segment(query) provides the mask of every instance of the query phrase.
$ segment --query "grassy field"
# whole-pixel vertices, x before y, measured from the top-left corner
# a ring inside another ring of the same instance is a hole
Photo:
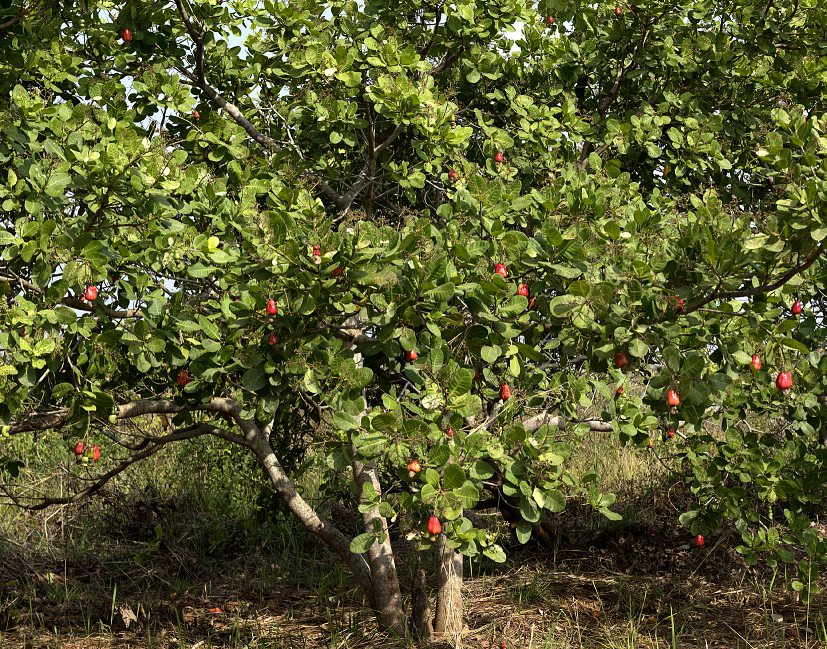
[[[378,633],[352,581],[324,549],[271,503],[265,483],[245,456],[214,441],[199,440],[178,446],[111,485],[100,496],[80,504],[27,514],[7,506],[0,507],[0,648],[93,647],[270,647],[403,647]],[[605,489],[615,491],[624,521],[611,524],[575,503],[558,519],[558,546],[551,551],[511,540],[507,564],[471,563],[466,574],[467,630],[462,646],[486,649],[505,644],[511,648],[624,647],[824,647],[827,639],[827,601],[821,596],[807,606],[786,589],[783,574],[745,568],[733,550],[735,537],[711,535],[704,548],[692,547],[689,533],[676,523],[688,496],[682,485],[651,452],[617,447],[606,434],[597,433],[574,463],[581,470],[596,469]],[[53,468],[57,457],[65,457],[65,445],[42,438],[27,458],[32,471],[24,477],[35,488],[66,489],[61,472]],[[408,580],[414,556],[402,541],[398,545],[401,579]],[[308,498],[317,492],[311,473],[303,485]],[[496,526],[494,514],[480,513]]]

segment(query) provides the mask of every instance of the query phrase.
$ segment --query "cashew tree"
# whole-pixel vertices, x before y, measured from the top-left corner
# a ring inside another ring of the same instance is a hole
[[[695,493],[697,505],[680,518],[689,535],[729,532],[747,562],[791,563],[791,586],[807,597],[816,589],[827,552],[824,513],[827,476],[823,244],[827,236],[827,9],[816,0],[743,2],[636,0],[630,2],[351,0],[112,2],[25,0],[0,4],[0,499],[28,509],[78,501],[171,442],[213,435],[252,452],[286,507],[351,570],[383,629],[424,638],[462,633],[462,562],[469,556],[504,562],[503,529],[483,525],[474,510],[499,510],[520,543],[547,536],[544,524],[577,498],[612,519],[614,497],[569,470],[570,454],[599,430],[657,455]],[[33,490],[13,444],[24,435],[66,445],[65,471],[86,486],[66,496]],[[326,488],[351,503],[361,532],[353,538],[297,491],[292,450],[309,446]],[[415,567],[400,578],[393,547],[402,541],[438,558],[432,575]],[[170,420],[167,430],[142,424],[154,414]]]

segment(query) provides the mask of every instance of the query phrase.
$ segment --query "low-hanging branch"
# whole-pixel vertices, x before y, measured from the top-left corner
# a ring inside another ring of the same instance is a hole
[[[116,466],[97,478],[88,486],[68,496],[58,497],[44,496],[36,498],[23,498],[15,494],[7,486],[3,486],[2,490],[5,495],[14,505],[27,510],[41,510],[56,505],[75,503],[99,491],[113,478],[120,474],[133,464],[146,459],[154,455],[169,443],[190,439],[206,435],[212,435],[231,440],[237,443],[243,443],[239,437],[208,423],[201,423],[180,429],[161,437],[156,437],[151,445],[130,455],[121,461]],[[24,502],[31,499],[35,502]]]

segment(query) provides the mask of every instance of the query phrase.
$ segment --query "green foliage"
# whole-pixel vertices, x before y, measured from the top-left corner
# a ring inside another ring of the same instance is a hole
[[[696,532],[732,522],[742,537],[744,558],[799,563],[798,588],[809,588],[827,555],[827,539],[812,523],[824,509],[827,451],[818,439],[826,420],[821,249],[827,233],[827,128],[823,47],[827,13],[815,0],[785,4],[639,1],[616,17],[613,5],[546,0],[426,5],[416,2],[192,2],[182,18],[173,3],[73,3],[9,25],[0,36],[0,419],[24,433],[33,413],[57,413],[67,441],[99,428],[124,444],[129,435],[108,420],[120,403],[167,398],[176,404],[178,430],[212,418],[198,414],[212,397],[231,397],[241,404],[240,417],[270,430],[270,442],[288,473],[299,473],[308,444],[324,458],[332,486],[354,459],[379,463],[383,492],[361,493],[363,512],[373,505],[430,546],[423,525],[431,511],[441,516],[449,548],[499,561],[505,557],[494,533],[475,528],[465,513],[492,494],[512,499],[519,511],[518,540],[528,541],[532,523],[564,509],[567,496],[581,496],[610,518],[613,498],[575,480],[565,469],[570,450],[558,440],[558,428],[603,418],[625,442],[643,444],[657,429],[682,428],[676,457],[699,504],[681,519]],[[794,372],[794,389],[780,394],[771,377],[783,368]],[[614,399],[615,386],[630,380],[647,387],[640,394]],[[366,551],[382,531],[369,530],[352,540],[353,552]],[[806,316],[792,319],[787,308],[796,295],[805,301]],[[528,431],[524,422],[543,413],[559,419]],[[411,480],[403,466],[419,457],[425,470]],[[663,396],[672,387],[682,398],[678,409],[668,409]],[[633,360],[624,373],[613,366],[618,350]],[[89,283],[100,290],[93,303],[80,299]],[[752,353],[762,354],[764,370],[749,369]],[[499,404],[500,384],[510,385],[513,397]],[[722,437],[705,433],[708,422],[724,427]],[[183,369],[191,380],[181,390],[174,379]],[[135,34],[130,44],[117,37],[125,25]],[[278,315],[264,313],[268,298],[278,302]],[[494,262],[507,264],[507,278],[494,273]],[[529,284],[530,298],[516,294],[519,283]],[[16,460],[1,454],[8,474]]]

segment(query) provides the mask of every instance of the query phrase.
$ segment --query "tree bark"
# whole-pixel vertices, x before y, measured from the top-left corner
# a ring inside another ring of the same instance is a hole
[[[411,625],[415,638],[421,642],[426,644],[430,642],[433,631],[433,623],[432,614],[427,587],[427,579],[426,572],[421,566],[419,557],[418,557],[412,585],[411,620]]]
[[[404,611],[395,560],[387,520],[381,513],[377,505],[363,512],[363,523],[365,532],[370,533],[378,532],[383,536],[382,540],[373,544],[367,552],[371,579],[370,600],[380,626],[395,633],[401,637],[405,637],[407,629],[407,617]],[[364,504],[363,485],[370,484],[376,494],[381,494],[382,490],[375,461],[364,463],[355,458],[352,462],[353,478],[360,494],[360,503]],[[358,334],[359,317],[355,316],[348,320],[348,324],[357,328],[347,332]],[[363,367],[363,357],[361,353],[354,351],[354,361],[357,367]],[[356,343],[350,343],[347,347],[355,351]],[[366,409],[359,418],[360,422],[366,413]]]
[[[446,546],[444,537],[442,534],[437,543],[437,552],[439,564],[439,575],[435,617],[434,624],[434,633],[451,642],[456,646],[460,647],[464,621],[462,593],[463,569],[463,555]]]
[[[371,602],[380,625],[404,638],[406,632],[407,620],[403,606],[395,560],[386,518],[380,514],[378,507],[373,507],[363,513],[364,530],[369,533],[380,531],[384,536],[383,540],[372,545],[367,553],[371,576]],[[354,460],[352,464],[355,481],[359,488],[360,494],[364,484],[370,483],[377,494],[382,493],[375,462],[364,463]]]
[[[370,572],[363,556],[350,552],[350,545],[343,533],[330,522],[316,512],[298,493],[289,477],[284,471],[274,452],[264,437],[259,435],[252,439],[250,445],[271,481],[275,490],[306,529],[323,541],[334,553],[348,565],[357,581],[370,597],[373,591]]]

